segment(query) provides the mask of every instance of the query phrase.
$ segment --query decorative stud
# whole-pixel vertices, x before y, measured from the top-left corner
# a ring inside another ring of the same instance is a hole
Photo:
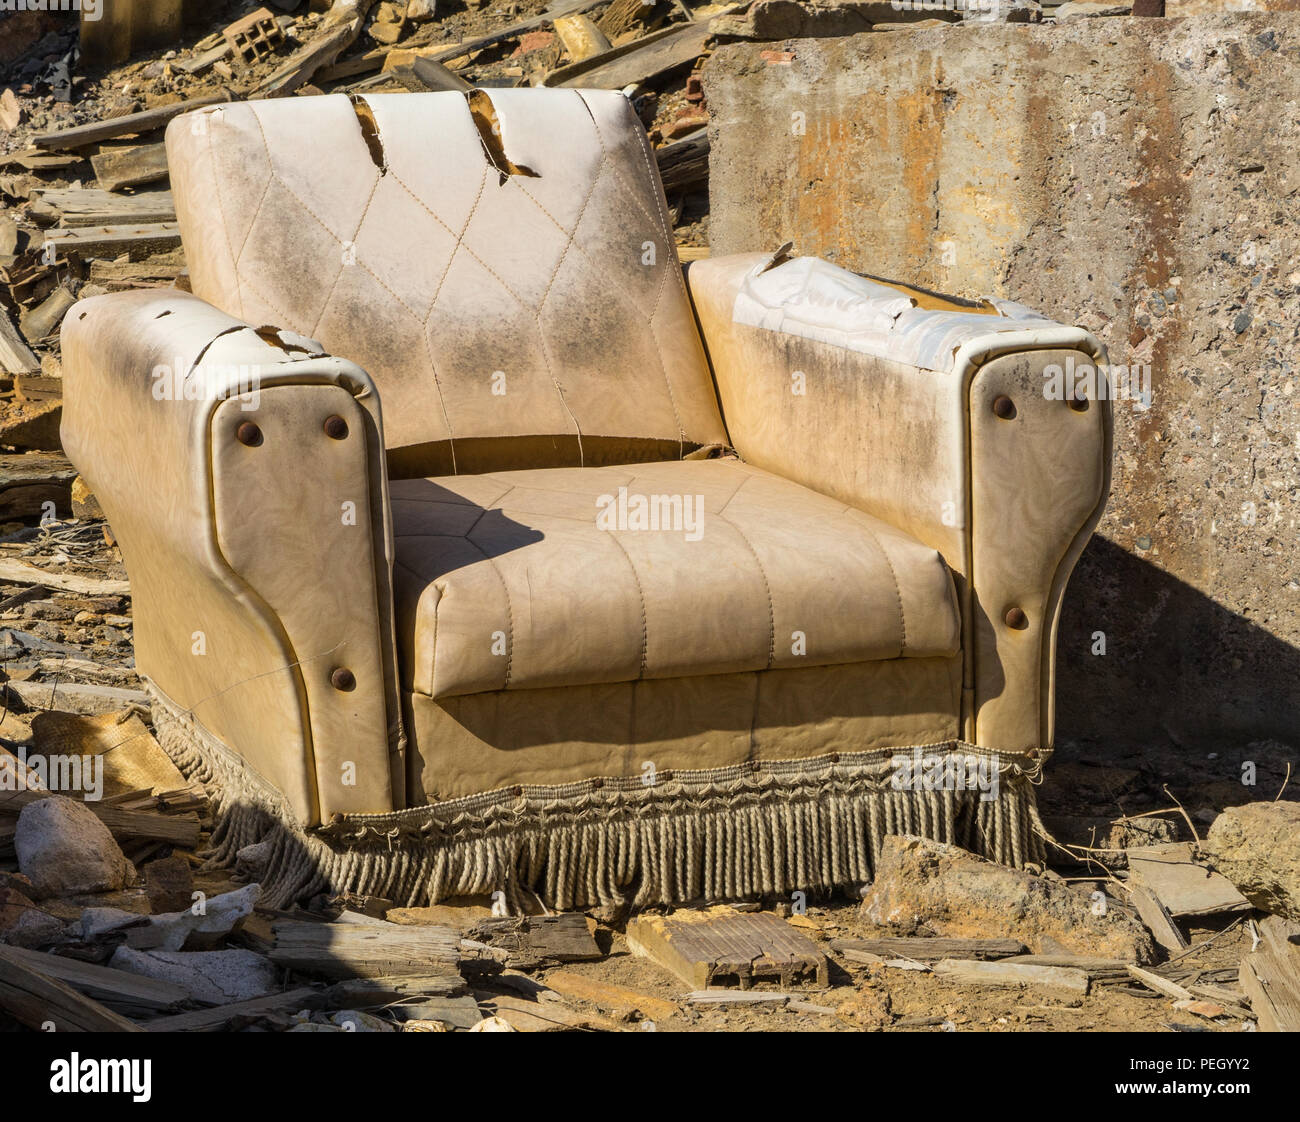
[[[354,689],[356,685],[355,675],[347,668],[340,667],[335,669],[330,676],[331,683],[335,689],[346,692]]]
[[[239,425],[236,431],[236,438],[240,443],[250,447],[260,446],[263,442],[263,435],[259,426],[252,422],[246,421]]]
[[[992,407],[995,415],[1002,419],[1012,419],[1016,414],[1016,409],[1014,404],[1008,396],[1004,395],[999,395],[994,399]]]
[[[347,437],[349,431],[347,423],[343,418],[337,415],[331,415],[324,423],[323,427],[326,434],[331,438],[337,440],[341,440]]]
[[[1018,607],[1010,607],[1005,614],[1004,619],[1007,626],[1014,629],[1022,629],[1027,623],[1027,617],[1024,611]]]

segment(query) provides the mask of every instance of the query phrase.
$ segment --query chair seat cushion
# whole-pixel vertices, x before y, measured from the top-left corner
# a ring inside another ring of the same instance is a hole
[[[396,549],[396,614],[405,687],[434,698],[487,691],[604,683],[955,654],[960,642],[959,613],[952,576],[939,554],[866,513],[730,457],[613,467],[544,469],[397,481],[390,484]]]

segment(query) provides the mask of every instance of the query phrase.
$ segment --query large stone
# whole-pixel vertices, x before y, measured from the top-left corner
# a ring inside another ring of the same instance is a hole
[[[251,884],[234,891],[206,898],[181,911],[144,916],[114,908],[88,908],[82,915],[83,938],[91,940],[119,930],[124,932],[127,946],[139,950],[201,950],[214,946],[225,936],[236,930],[252,912],[261,892],[260,885]]]
[[[60,920],[41,909],[18,887],[12,884],[0,884],[0,943],[31,949],[36,949],[61,940],[64,934],[64,924]]]
[[[1256,802],[1228,809],[1215,820],[1202,847],[1211,865],[1228,879],[1258,909],[1300,921],[1300,804],[1292,802]]]
[[[1241,754],[1223,749],[1269,738],[1294,745],[1300,724],[1300,580],[1295,542],[1300,525],[1294,434],[1300,429],[1300,270],[1294,250],[1300,242],[1300,105],[1294,80],[1300,60],[1300,14],[1234,13],[1181,19],[1078,19],[1059,26],[962,26],[782,43],[795,57],[788,65],[767,65],[757,42],[723,45],[704,67],[711,118],[711,253],[772,250],[792,238],[797,253],[824,256],[850,269],[965,295],[1007,297],[1096,332],[1116,362],[1151,377],[1151,407],[1131,398],[1117,402],[1113,488],[1108,511],[1070,583],[1059,633],[1058,737],[1219,752],[1225,778],[1240,777]]]
[[[1153,949],[1147,931],[1123,910],[1108,907],[1088,893],[1076,890],[1055,874],[1041,875],[988,862],[958,847],[909,836],[886,836],[872,885],[864,897],[860,913],[867,922],[905,935],[921,928],[944,937],[1014,938],[1036,953],[1064,953],[1147,962]]]
[[[58,896],[89,892],[118,891],[124,887],[130,865],[109,830],[85,804],[57,795],[33,802],[24,807],[18,819],[14,841],[20,869],[43,895]]]
[[[222,1005],[268,995],[277,989],[276,970],[269,960],[249,950],[237,949],[192,952],[140,951],[124,946],[117,949],[109,963],[112,967],[181,986],[194,1000],[214,1005]]]

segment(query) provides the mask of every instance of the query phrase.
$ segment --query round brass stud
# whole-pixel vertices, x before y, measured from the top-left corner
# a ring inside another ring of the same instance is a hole
[[[260,446],[263,442],[263,435],[259,426],[252,422],[246,421],[239,425],[236,431],[236,438],[240,443],[250,447]]]

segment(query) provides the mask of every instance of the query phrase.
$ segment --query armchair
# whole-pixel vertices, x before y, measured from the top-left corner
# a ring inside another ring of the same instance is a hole
[[[161,742],[187,773],[213,782],[219,815],[212,856],[226,862],[255,840],[274,843],[266,896],[279,904],[323,889],[371,893],[409,904],[500,890],[516,906],[532,890],[556,907],[734,898],[863,883],[885,833],[922,832],[1016,864],[1042,855],[1031,782],[1051,748],[1055,628],[1066,580],[1105,504],[1111,423],[1104,379],[1076,401],[1044,396],[1045,367],[1103,361],[1094,338],[1009,304],[973,306],[867,280],[811,259],[759,254],[697,262],[683,278],[647,138],[622,94],[581,90],[499,90],[267,101],[200,109],[169,125],[168,158],[193,291],[120,293],[83,300],[66,317],[64,443],[112,522],[133,584],[137,657]],[[938,783],[907,770],[919,758],[940,761]]]

